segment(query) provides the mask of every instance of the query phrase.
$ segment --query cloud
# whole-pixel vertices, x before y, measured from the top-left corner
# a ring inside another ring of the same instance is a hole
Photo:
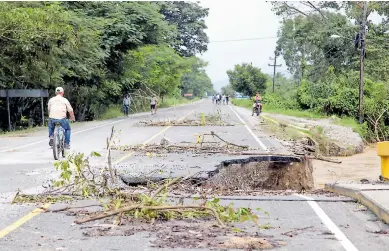
[[[226,71],[233,68],[235,64],[247,62],[251,62],[257,67],[261,68],[264,73],[273,74],[273,68],[267,65],[274,63],[268,58],[273,56],[274,51],[276,44],[277,31],[280,25],[280,20],[271,10],[271,4],[264,1],[253,0],[233,1],[223,1],[201,0],[200,5],[209,9],[209,15],[206,19],[206,23],[208,27],[206,31],[211,42],[208,47],[208,51],[200,57],[209,62],[207,69],[207,73],[215,84],[215,89],[219,90],[223,86],[228,82]],[[282,64],[283,66],[277,68],[277,71],[286,73],[286,67],[283,59],[279,56],[277,64]],[[222,42],[213,42],[214,41],[237,40],[251,38],[262,38],[264,37],[268,39]]]

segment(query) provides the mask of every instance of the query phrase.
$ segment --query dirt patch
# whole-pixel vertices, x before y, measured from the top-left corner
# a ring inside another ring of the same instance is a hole
[[[266,132],[271,134],[280,141],[282,145],[290,149],[294,153],[298,155],[311,155],[323,157],[328,157],[351,156],[363,150],[364,149],[359,147],[354,147],[351,145],[344,145],[333,139],[327,137],[324,132],[322,127],[314,127],[309,130],[303,130],[304,128],[300,129],[290,126],[283,122],[268,119],[262,123],[262,127]]]
[[[29,134],[3,134],[5,135],[0,135],[0,137],[16,138],[24,138],[30,136]]]
[[[295,190],[299,191],[312,189],[314,185],[312,172],[313,174],[312,162],[310,159],[302,158],[296,158],[288,157],[283,161],[252,161],[239,163],[239,159],[231,163],[224,163],[220,166],[215,174],[208,180],[206,185],[215,186],[219,187],[221,189],[239,189],[243,190],[258,189],[281,190]]]
[[[270,249],[286,245],[286,243],[268,236],[262,235],[258,233],[247,232],[243,229],[238,230],[231,228],[222,228],[214,226],[204,220],[190,220],[190,219],[179,221],[174,220],[170,221],[157,221],[153,224],[145,223],[139,220],[134,219],[125,223],[120,226],[115,226],[107,224],[102,224],[98,227],[86,226],[83,234],[88,237],[105,236],[128,236],[143,232],[148,234],[147,237],[151,239],[151,246],[155,248],[167,248],[171,249],[178,248],[195,248],[218,249],[224,249],[229,248],[250,250],[255,249],[263,250],[264,249]]]
[[[378,180],[379,176],[381,172],[380,162],[380,158],[377,154],[376,146],[370,146],[372,147],[367,147],[363,153],[352,156],[346,157],[337,158],[343,162],[339,164],[323,162],[317,160],[313,160],[313,165],[314,169],[313,173],[315,181],[315,188],[323,188],[326,183],[340,183],[344,182],[348,183],[353,182],[359,183],[361,179],[367,179],[371,181]]]
[[[269,249],[273,248],[273,246],[270,242],[265,239],[252,237],[246,237],[233,237],[225,242],[221,247],[225,248],[236,249],[250,249],[248,250],[255,249],[261,250],[264,249]]]
[[[311,120],[278,114],[265,114],[278,122],[284,133],[280,133],[280,129],[272,132],[282,139],[289,140],[293,137],[294,140],[304,137],[304,135],[314,138],[323,156],[351,156],[363,152],[364,144],[362,139],[358,133],[354,132],[351,128],[343,126],[332,124],[332,119]],[[272,122],[268,119],[269,123],[274,123],[274,121]],[[285,127],[289,128],[285,130]],[[289,133],[286,134],[285,131]]]

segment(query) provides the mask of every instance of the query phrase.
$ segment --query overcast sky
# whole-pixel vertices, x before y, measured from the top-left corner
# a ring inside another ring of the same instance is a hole
[[[264,1],[254,0],[227,1],[201,0],[200,5],[209,8],[209,15],[206,19],[206,23],[208,27],[206,31],[211,42],[207,51],[200,57],[209,62],[207,69],[208,74],[214,84],[216,90],[219,91],[222,86],[228,84],[228,78],[226,71],[233,68],[235,64],[247,62],[251,62],[265,73],[273,74],[273,68],[268,66],[269,63],[274,64],[268,57],[273,57],[274,50],[276,45],[276,38],[280,20],[271,10],[271,4]],[[269,39],[229,42],[212,42],[213,41],[235,40],[251,38],[260,38],[263,37],[274,37]],[[286,74],[286,68],[283,59],[279,56],[277,64],[282,64],[282,67],[278,67],[277,70]]]

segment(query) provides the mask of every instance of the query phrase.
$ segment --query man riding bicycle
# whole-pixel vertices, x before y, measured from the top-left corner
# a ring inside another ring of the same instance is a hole
[[[254,100],[254,103],[252,111],[252,116],[254,115],[255,109],[258,105],[260,107],[258,107],[260,114],[262,111],[262,103],[261,105],[262,98],[259,93],[256,93],[256,97],[255,95],[253,102]]]
[[[70,149],[70,142],[71,130],[69,122],[67,119],[67,111],[70,115],[70,120],[75,121],[74,111],[72,107],[67,99],[63,97],[64,95],[64,89],[61,87],[57,87],[55,91],[56,96],[51,98],[48,103],[49,119],[48,127],[49,129],[49,139],[50,137],[49,145],[53,147],[53,139],[55,124],[58,123],[62,126],[65,131],[65,149]]]

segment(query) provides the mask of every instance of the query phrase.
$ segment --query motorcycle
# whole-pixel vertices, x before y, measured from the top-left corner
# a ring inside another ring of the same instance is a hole
[[[260,114],[262,109],[260,108],[262,108],[262,104],[259,102],[254,102],[253,105],[253,111],[252,116],[253,116],[255,112],[258,117],[259,115]]]

